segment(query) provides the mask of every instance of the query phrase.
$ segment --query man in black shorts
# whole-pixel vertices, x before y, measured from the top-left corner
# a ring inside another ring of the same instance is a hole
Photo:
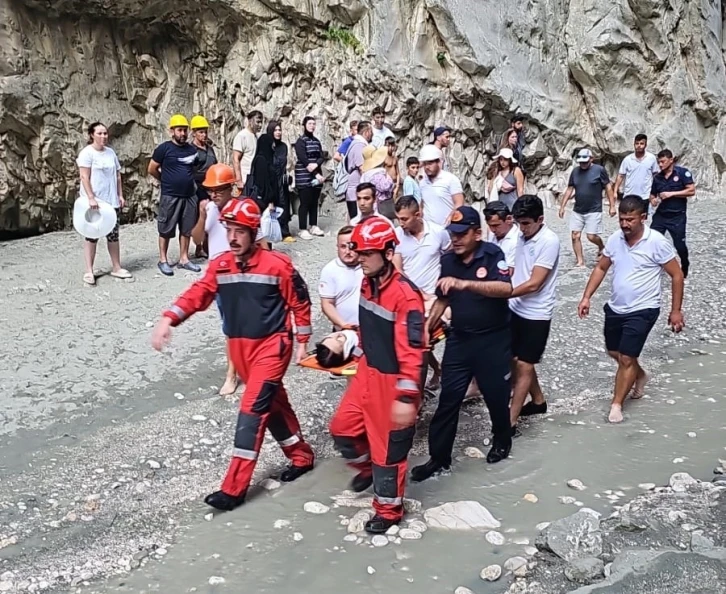
[[[659,316],[661,301],[661,278],[663,269],[672,278],[672,304],[668,322],[674,332],[680,332],[685,325],[681,310],[684,287],[684,276],[671,243],[661,234],[646,225],[648,203],[639,196],[630,195],[624,197],[619,206],[620,231],[613,234],[608,240],[601,258],[591,274],[578,307],[579,318],[585,318],[590,312],[590,299],[602,282],[608,271],[612,267],[612,287],[611,298],[604,307],[605,313],[604,335],[608,354],[619,363],[609,417],[611,423],[623,422],[622,406],[627,396],[636,399],[643,397],[648,376],[637,362],[648,336]]]
[[[162,274],[171,277],[174,273],[167,260],[167,254],[170,239],[175,237],[177,226],[179,230],[180,255],[178,267],[198,273],[202,268],[190,261],[188,256],[191,233],[197,222],[198,216],[198,201],[196,196],[195,175],[195,167],[198,161],[197,149],[187,142],[189,125],[185,116],[177,114],[171,117],[169,126],[172,139],[157,146],[148,165],[148,174],[160,181],[161,193],[158,216],[159,250],[159,260],[158,267]]]
[[[519,417],[545,413],[547,409],[547,404],[537,377],[535,366],[541,361],[547,342],[556,301],[556,290],[560,248],[558,235],[544,224],[543,202],[535,195],[523,195],[513,205],[512,214],[520,229],[520,235],[516,248],[512,297],[509,302],[509,307],[512,312],[512,352],[514,363],[513,395],[510,410],[512,434],[516,434],[516,425]],[[532,400],[524,405],[528,393]]]

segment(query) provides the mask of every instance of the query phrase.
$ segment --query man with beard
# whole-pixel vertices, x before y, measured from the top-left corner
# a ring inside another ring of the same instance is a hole
[[[188,143],[188,134],[189,124],[185,116],[177,114],[171,117],[169,124],[171,139],[157,146],[148,165],[147,172],[161,183],[161,195],[158,214],[159,256],[158,268],[163,275],[170,276],[174,274],[173,268],[168,264],[167,255],[170,239],[176,236],[176,229],[179,228],[180,256],[178,266],[183,269],[198,273],[202,269],[188,259],[191,233],[198,219],[198,204],[195,185],[195,168],[198,162],[197,148]]]
[[[433,137],[434,139],[432,144],[441,150],[442,155],[441,168],[445,171],[449,171],[449,166],[446,157],[446,149],[449,148],[451,140],[451,129],[446,126],[439,126],[434,130]]]
[[[376,515],[364,525],[367,532],[377,534],[385,533],[391,526],[400,522],[404,513],[403,502],[408,454],[414,440],[416,415],[421,402],[426,340],[423,299],[419,291],[408,279],[395,269],[392,262],[397,241],[393,226],[377,217],[370,217],[356,226],[351,236],[351,249],[357,252],[365,278],[362,283],[359,314],[360,343],[363,353],[358,363],[357,371],[329,425],[336,446],[348,463],[359,471],[350,487],[359,493],[373,484],[374,491],[373,505]]]
[[[424,220],[446,227],[455,209],[464,205],[464,196],[461,182],[455,175],[442,169],[443,155],[442,151],[432,144],[423,146],[419,155],[419,159],[424,171],[420,184]]]
[[[509,422],[510,371],[511,355],[510,314],[507,301],[512,292],[509,270],[502,252],[496,245],[482,240],[481,218],[479,212],[469,206],[461,206],[454,211],[448,230],[452,238],[452,251],[443,256],[441,264],[441,275],[436,288],[436,300],[429,316],[428,324],[430,333],[435,328],[446,308],[451,308],[451,330],[447,336],[442,365],[442,387],[438,406],[429,428],[429,461],[412,469],[411,477],[414,482],[422,481],[450,467],[454,443],[458,427],[460,409],[471,380],[475,378],[482,392],[491,418],[493,438],[491,448],[487,455],[487,463],[496,463],[508,457],[511,449],[512,440]]]
[[[350,248],[351,234],[353,230],[353,226],[345,226],[338,231],[337,240],[337,257],[324,266],[320,274],[319,293],[321,300],[321,310],[333,325],[334,330],[339,331],[344,328],[358,325],[358,315],[360,291],[363,278],[363,273],[358,260],[358,254]]]
[[[234,137],[233,142],[232,161],[238,188],[242,190],[251,171],[252,165],[257,149],[257,137],[262,128],[263,118],[262,113],[258,110],[254,110],[249,113],[247,119],[247,126]]]
[[[298,344],[294,362],[299,363],[306,355],[306,347],[311,335],[311,305],[307,285],[285,254],[261,249],[254,243],[262,214],[253,199],[231,199],[223,209],[220,217],[226,226],[230,250],[211,261],[203,278],[195,283],[164,312],[152,335],[152,346],[160,351],[171,338],[171,328],[177,326],[196,312],[205,310],[219,294],[233,364],[246,385],[240,404],[231,463],[221,489],[205,497],[206,504],[220,510],[231,510],[244,503],[266,429],[270,431],[292,463],[279,477],[284,482],[292,481],[313,469],[314,455],[312,449],[303,439],[297,418],[290,404],[282,381],[293,354],[292,335],[292,318],[296,326]]]
[[[645,200],[649,200],[653,177],[660,171],[655,155],[646,150],[648,139],[645,134],[637,134],[634,139],[634,152],[626,157],[621,164],[614,188],[614,194],[619,198],[622,186],[622,195],[636,195]]]
[[[659,316],[661,303],[661,278],[664,270],[672,279],[672,303],[667,322],[676,333],[683,329],[684,321],[681,309],[684,289],[684,276],[675,257],[674,249],[662,234],[646,225],[647,205],[638,195],[624,197],[619,206],[620,231],[615,233],[608,239],[603,255],[591,274],[578,308],[579,318],[585,318],[590,312],[590,300],[612,267],[612,287],[611,298],[604,307],[605,314],[604,333],[607,352],[618,364],[612,401],[608,420],[612,423],[623,422],[622,406],[629,393],[634,400],[643,397],[648,377],[638,360],[648,336]]]

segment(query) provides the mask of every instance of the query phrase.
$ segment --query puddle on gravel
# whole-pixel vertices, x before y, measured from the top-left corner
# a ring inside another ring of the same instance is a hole
[[[692,349],[681,354],[677,364],[661,368],[659,385],[651,390],[651,397],[627,405],[627,422],[617,427],[605,423],[606,399],[598,402],[597,410],[554,416],[533,424],[515,444],[512,460],[491,466],[479,459],[460,459],[451,475],[408,487],[407,496],[422,501],[425,509],[447,501],[477,500],[502,522],[500,530],[507,540],[501,547],[488,543],[483,534],[428,530],[420,541],[408,541],[379,548],[342,541],[347,532],[338,515],[353,516],[355,508],[331,508],[327,514],[315,516],[302,511],[305,501],[331,503],[330,496],[340,493],[351,475],[339,460],[328,461],[297,483],[260,495],[235,513],[218,515],[209,523],[201,518],[209,511],[200,503],[197,517],[189,519],[190,528],[160,561],[153,561],[129,575],[90,587],[97,594],[169,592],[249,592],[283,594],[305,592],[338,594],[344,587],[348,594],[394,591],[404,594],[449,593],[464,585],[481,594],[503,591],[510,578],[487,584],[478,577],[482,567],[524,554],[525,538],[533,545],[537,524],[577,512],[577,505],[560,503],[559,497],[570,497],[606,515],[616,506],[640,492],[639,483],[665,484],[672,473],[682,471],[709,481],[716,459],[724,453],[726,351],[711,345],[709,353]],[[579,478],[587,488],[577,492],[566,485],[567,479]],[[277,530],[273,526],[277,519],[289,520],[290,526]],[[522,499],[527,492],[538,496],[535,504]],[[212,577],[223,578],[223,582],[209,585]],[[296,542],[293,534],[302,533],[303,540]]]

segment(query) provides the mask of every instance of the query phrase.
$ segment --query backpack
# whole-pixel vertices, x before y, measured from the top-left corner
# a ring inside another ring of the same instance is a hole
[[[347,161],[347,157],[352,147],[357,142],[353,141],[346,152],[344,157],[336,166],[332,183],[333,192],[335,197],[340,199],[345,197],[348,186],[350,171],[348,171]]]

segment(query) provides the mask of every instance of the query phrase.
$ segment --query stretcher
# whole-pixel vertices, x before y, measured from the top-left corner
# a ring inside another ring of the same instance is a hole
[[[355,375],[357,370],[357,361],[351,361],[341,366],[332,368],[326,368],[319,365],[316,359],[315,353],[311,353],[300,362],[300,366],[306,368],[324,372],[335,375],[346,376],[346,377]],[[431,337],[430,345],[427,350],[431,350],[434,346],[445,339],[446,334],[444,326],[439,326]]]

